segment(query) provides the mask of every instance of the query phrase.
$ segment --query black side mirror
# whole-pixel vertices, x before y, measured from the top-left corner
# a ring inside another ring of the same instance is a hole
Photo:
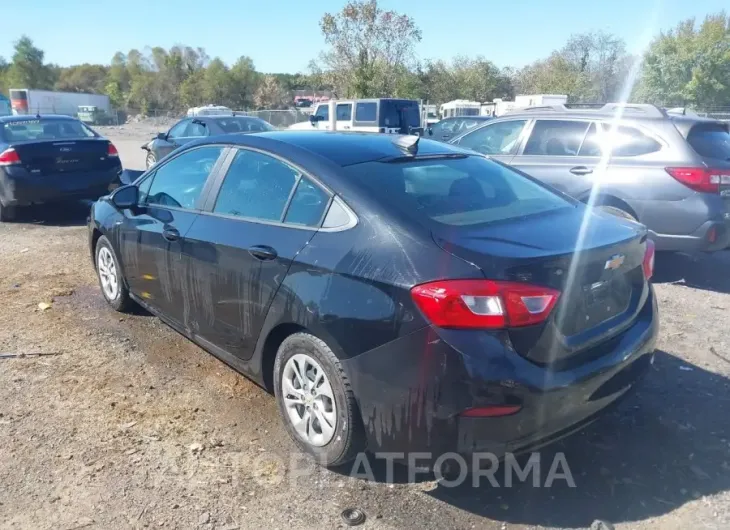
[[[137,187],[132,185],[125,185],[115,190],[111,196],[111,201],[118,209],[127,209],[135,207],[138,205],[139,197],[139,191]]]
[[[433,136],[433,131],[432,127],[428,127],[427,130],[429,136]]]
[[[157,134],[156,139],[161,140],[166,140],[167,138],[167,134],[162,132]]]
[[[315,125],[317,122],[322,121],[323,121],[324,117],[320,115],[317,115],[313,114],[309,116],[309,120],[312,125]]]

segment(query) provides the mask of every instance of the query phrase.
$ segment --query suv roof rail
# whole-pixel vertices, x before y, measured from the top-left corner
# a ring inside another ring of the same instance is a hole
[[[578,113],[597,113],[604,114],[621,112],[624,114],[639,114],[648,117],[659,118],[663,118],[667,116],[666,111],[654,105],[650,104],[617,103],[595,104],[584,103],[586,104],[563,104],[536,106],[519,109],[515,109],[507,114],[539,112]]]

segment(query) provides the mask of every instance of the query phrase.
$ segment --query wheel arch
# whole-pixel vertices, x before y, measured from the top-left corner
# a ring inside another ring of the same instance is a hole
[[[599,193],[596,197],[594,203],[595,206],[613,206],[630,214],[636,219],[640,221],[640,219],[636,211],[623,199],[613,194],[607,193]],[[590,192],[581,198],[581,202],[588,204],[590,197]]]

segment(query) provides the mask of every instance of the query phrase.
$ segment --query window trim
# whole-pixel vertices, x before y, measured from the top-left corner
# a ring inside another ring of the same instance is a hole
[[[235,145],[229,145],[229,151],[220,167],[204,204],[198,213],[208,216],[214,216],[238,221],[290,228],[313,231],[336,232],[346,230],[357,225],[359,220],[351,208],[331,190],[312,174],[293,162],[276,153],[251,146]],[[213,211],[227,174],[236,155],[240,151],[252,151],[273,158],[295,170],[298,174],[296,182],[291,191],[279,221],[274,221],[221,213]],[[306,178],[325,193],[329,199],[317,226],[305,226],[293,223],[283,223],[297,187],[304,176]],[[323,223],[335,199],[344,208],[350,218],[350,222],[342,227],[322,228]]]
[[[338,101],[335,106],[335,118],[337,122],[345,122],[352,123],[354,120],[354,113],[353,102],[348,101],[344,102],[340,102]],[[350,115],[349,119],[340,119],[338,115],[338,111],[339,107],[345,107],[345,106],[349,107],[349,111]]]
[[[144,202],[137,205],[141,208],[159,208],[176,211],[191,212],[200,212],[207,202],[209,196],[213,185],[222,166],[222,162],[227,158],[230,145],[215,143],[217,144],[205,144],[186,149],[179,153],[171,159],[167,160],[161,165],[156,165],[148,172],[143,174],[134,182],[135,187],[144,180],[151,178],[153,182],[150,185],[150,190],[154,182],[158,171],[174,160],[185,154],[202,148],[217,147],[223,148],[216,162],[211,170],[201,191],[200,195],[196,200],[194,208],[185,208]]]

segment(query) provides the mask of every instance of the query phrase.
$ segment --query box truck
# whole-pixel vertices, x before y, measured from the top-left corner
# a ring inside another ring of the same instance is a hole
[[[28,89],[10,89],[10,98],[13,115],[40,114],[57,114],[75,116],[79,113],[79,106],[93,106],[108,114],[112,111],[108,95],[81,93],[75,93]]]

